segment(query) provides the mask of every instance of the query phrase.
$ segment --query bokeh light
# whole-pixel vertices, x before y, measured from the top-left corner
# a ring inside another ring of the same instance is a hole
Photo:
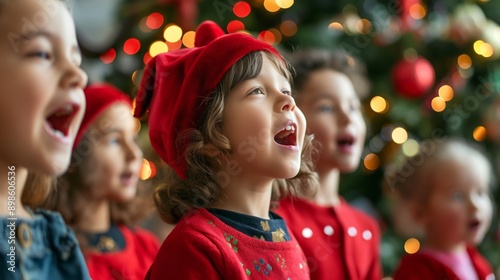
[[[276,42],[274,34],[271,32],[266,30],[259,33],[258,38],[260,40],[272,45],[273,44]]]
[[[166,43],[162,41],[155,41],[155,43],[154,41],[150,47],[149,52],[149,53],[151,57],[155,57],[157,55],[161,53],[168,52],[168,47]]]
[[[403,154],[409,157],[415,156],[419,151],[419,144],[416,140],[412,139],[408,139],[402,146],[402,150]]]
[[[264,0],[264,2],[263,4],[265,9],[270,12],[273,13],[273,12],[277,12],[280,8],[276,2],[275,0]]]
[[[487,131],[485,127],[483,126],[479,126],[475,128],[473,132],[473,137],[476,141],[480,142],[484,141],[487,135]]]
[[[174,24],[167,27],[164,32],[164,37],[167,42],[169,42],[173,43],[179,41],[181,38],[183,33],[181,28],[177,25]]]
[[[143,159],[143,162],[142,167],[140,173],[140,179],[143,180],[147,180],[155,176],[156,174],[156,166],[151,162],[146,159]]]
[[[110,64],[111,63],[115,60],[116,56],[116,51],[113,47],[106,52],[100,56],[101,61],[106,64]]]
[[[410,7],[409,12],[410,16],[415,19],[420,19],[424,18],[426,14],[426,10],[425,7],[420,4],[414,4]]]
[[[458,61],[457,61],[460,68],[465,69],[469,69],[472,65],[472,61],[469,55],[465,54],[463,54],[458,57]]]
[[[250,14],[251,10],[251,7],[247,2],[243,1],[239,1],[241,2],[237,2],[233,7],[233,11],[236,16],[240,18],[242,18],[246,17]]]
[[[337,22],[334,22],[330,23],[328,27],[329,29],[339,31],[343,31],[344,29],[344,28],[341,23]]]
[[[183,43],[185,47],[190,48],[194,47],[196,45],[194,44],[195,38],[195,31],[188,31],[183,35],[182,42]]]
[[[438,94],[443,100],[447,102],[453,99],[454,95],[454,91],[452,87],[448,85],[442,85],[438,90]]]
[[[379,168],[380,164],[380,160],[378,156],[376,154],[372,153],[369,153],[364,159],[364,165],[367,170],[373,171]]]
[[[245,26],[241,21],[237,20],[232,20],[234,21],[229,22],[227,26],[227,29],[228,33],[232,33],[246,29],[245,28]]]
[[[297,24],[291,20],[286,20],[282,22],[280,26],[280,30],[283,35],[290,37],[296,34],[297,32]]]
[[[409,254],[413,254],[419,251],[420,247],[420,242],[415,238],[410,238],[405,242],[404,247],[405,252]]]
[[[129,55],[133,55],[137,53],[140,50],[141,44],[139,40],[135,38],[131,38],[125,41],[123,49],[124,53],[128,54]]]
[[[383,113],[387,111],[388,105],[387,101],[382,97],[380,96],[376,96],[372,98],[370,102],[370,106],[373,111],[377,113]]]
[[[396,127],[392,132],[391,137],[394,142],[398,144],[402,144],[406,142],[408,138],[408,134],[406,130],[404,128],[400,127]]]
[[[294,1],[295,0],[275,0],[276,4],[281,8],[283,9],[287,9],[291,7],[292,5],[293,7]]]
[[[154,30],[159,28],[163,25],[164,21],[164,19],[163,15],[157,12],[154,12],[147,17],[146,22],[146,26],[151,29]]]
[[[436,112],[440,112],[444,111],[446,107],[446,103],[444,99],[439,96],[435,97],[434,97],[431,102],[431,108]]]

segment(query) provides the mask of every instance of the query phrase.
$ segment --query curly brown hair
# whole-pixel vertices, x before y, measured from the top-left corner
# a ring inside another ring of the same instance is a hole
[[[255,77],[260,73],[263,63],[263,55],[267,56],[292,85],[292,77],[293,67],[284,59],[265,51],[256,51],[248,54],[235,63],[222,79],[214,93],[206,100],[207,104],[199,129],[187,131],[180,135],[179,139],[188,139],[190,144],[186,150],[187,174],[186,180],[181,180],[172,169],[168,168],[164,184],[160,185],[155,191],[154,200],[158,211],[162,219],[168,223],[176,223],[187,213],[196,208],[206,208],[218,202],[221,189],[217,179],[217,172],[223,165],[224,155],[229,155],[232,151],[229,141],[222,133],[222,120],[224,109],[224,101],[228,93],[241,82]],[[309,193],[317,178],[313,170],[311,157],[312,147],[312,136],[306,136],[302,152],[302,160],[299,173],[293,178],[289,179],[276,180],[273,189],[273,200],[277,200],[283,195],[287,193],[294,195]]]

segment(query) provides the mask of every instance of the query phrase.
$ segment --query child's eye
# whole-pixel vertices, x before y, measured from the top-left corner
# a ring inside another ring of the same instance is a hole
[[[112,137],[108,139],[108,144],[117,144],[119,143],[119,139],[115,137]]]
[[[453,201],[460,202],[464,201],[465,199],[465,195],[463,193],[459,192],[454,192],[451,197]]]
[[[263,96],[264,92],[262,89],[262,88],[257,88],[253,90],[250,92],[250,95],[255,94],[262,94]]]
[[[319,105],[318,111],[321,112],[329,113],[334,111],[336,109],[332,106],[328,105],[321,105],[320,107]]]
[[[35,52],[29,53],[28,56],[34,58],[38,58],[43,60],[47,60],[51,58],[51,54],[48,52],[41,51],[37,51]]]
[[[282,92],[283,94],[291,96],[292,95],[291,91],[287,90],[282,90]]]

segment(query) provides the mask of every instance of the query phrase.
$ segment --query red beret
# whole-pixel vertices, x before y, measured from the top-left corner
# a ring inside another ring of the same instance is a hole
[[[140,118],[149,108],[149,131],[151,144],[155,150],[166,163],[176,171],[180,178],[186,179],[186,166],[185,151],[189,141],[179,142],[178,136],[187,129],[198,128],[206,106],[205,101],[215,90],[227,71],[240,59],[251,52],[260,51],[266,51],[274,53],[279,56],[278,52],[270,45],[260,41],[247,34],[241,33],[225,34],[218,25],[211,21],[205,21],[198,27],[195,37],[195,47],[190,49],[184,49],[160,54],[154,57],[146,66],[136,100],[135,116]]]
[[[84,116],[73,146],[73,150],[76,148],[79,142],[83,137],[86,131],[89,127],[97,118],[101,114],[108,108],[112,105],[116,103],[121,102],[126,104],[131,107],[132,105],[130,98],[126,94],[115,87],[111,85],[107,84],[95,84],[87,87],[84,91],[86,102],[86,108]]]

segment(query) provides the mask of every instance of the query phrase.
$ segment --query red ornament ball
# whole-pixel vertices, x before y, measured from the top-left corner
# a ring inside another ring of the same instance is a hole
[[[416,98],[420,97],[429,90],[434,83],[435,79],[435,72],[433,67],[427,59],[418,56],[415,60],[402,60],[395,65],[392,71],[392,75],[393,85],[396,92],[407,98]]]

